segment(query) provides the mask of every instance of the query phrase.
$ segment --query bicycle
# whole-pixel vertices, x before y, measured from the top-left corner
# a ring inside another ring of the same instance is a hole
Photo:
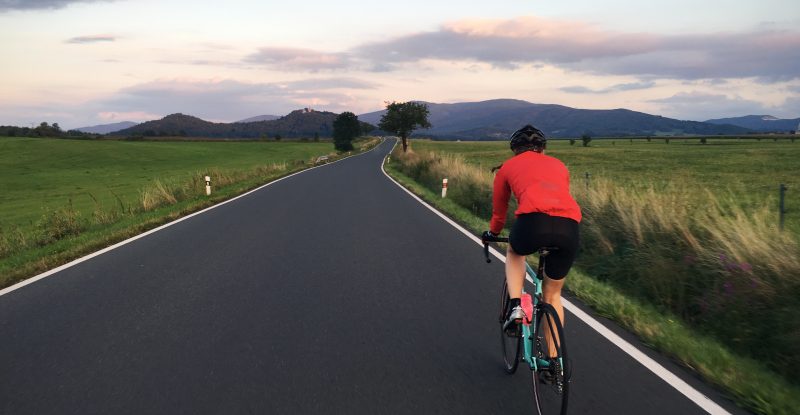
[[[571,364],[567,357],[565,339],[562,325],[554,308],[542,300],[542,287],[546,258],[549,253],[558,248],[542,246],[539,250],[538,268],[536,273],[526,261],[526,272],[533,277],[534,295],[525,292],[524,287],[521,299],[522,307],[525,314],[522,324],[510,333],[503,327],[508,313],[509,295],[505,278],[502,285],[501,303],[499,320],[501,340],[506,373],[514,374],[520,361],[525,362],[530,369],[537,413],[541,415],[558,414],[566,414],[568,398]],[[497,237],[484,240],[484,252],[487,264],[491,262],[489,254],[489,242],[508,242],[508,238]]]

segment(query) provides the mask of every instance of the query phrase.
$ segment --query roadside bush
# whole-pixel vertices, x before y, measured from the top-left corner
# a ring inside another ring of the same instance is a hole
[[[4,258],[20,250],[27,248],[30,243],[29,237],[18,228],[15,227],[10,229],[0,229],[0,258]]]
[[[45,212],[40,220],[37,224],[37,227],[40,232],[39,245],[45,245],[72,235],[78,235],[86,228],[86,224],[80,219],[80,212],[74,209],[71,202],[68,207]]]

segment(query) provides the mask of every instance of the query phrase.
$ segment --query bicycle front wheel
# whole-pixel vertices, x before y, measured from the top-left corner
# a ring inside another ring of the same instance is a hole
[[[504,362],[504,367],[507,373],[512,374],[517,370],[520,359],[521,333],[508,334],[503,328],[509,308],[509,303],[510,299],[505,278],[502,283],[501,304],[499,317],[500,337]]]
[[[564,415],[567,411],[568,394],[569,390],[570,362],[567,357],[563,328],[555,309],[550,304],[541,304],[538,308],[536,314],[536,325],[534,333],[534,355],[539,363],[537,370],[532,371],[532,380],[537,412],[541,415]]]

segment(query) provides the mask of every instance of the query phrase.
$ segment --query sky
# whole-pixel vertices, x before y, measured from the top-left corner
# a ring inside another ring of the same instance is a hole
[[[800,3],[796,0],[705,1],[553,0],[434,1],[406,0],[402,2],[309,0],[290,2],[230,0],[0,0],[0,125],[30,126],[45,121],[72,128],[123,121],[142,122],[178,112],[217,122],[231,122],[258,115],[283,115],[300,108],[359,114],[383,109],[386,102],[416,100],[447,103],[505,98],[591,109],[623,108],[685,120],[769,114],[781,118],[800,118]]]

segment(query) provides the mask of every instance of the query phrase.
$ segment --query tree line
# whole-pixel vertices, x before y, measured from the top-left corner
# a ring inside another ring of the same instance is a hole
[[[54,123],[50,124],[46,122],[42,122],[39,126],[30,128],[29,127],[7,126],[0,126],[0,137],[45,137],[66,138],[70,137],[89,138],[99,137],[98,134],[87,133],[76,130],[63,130],[58,123]]]

